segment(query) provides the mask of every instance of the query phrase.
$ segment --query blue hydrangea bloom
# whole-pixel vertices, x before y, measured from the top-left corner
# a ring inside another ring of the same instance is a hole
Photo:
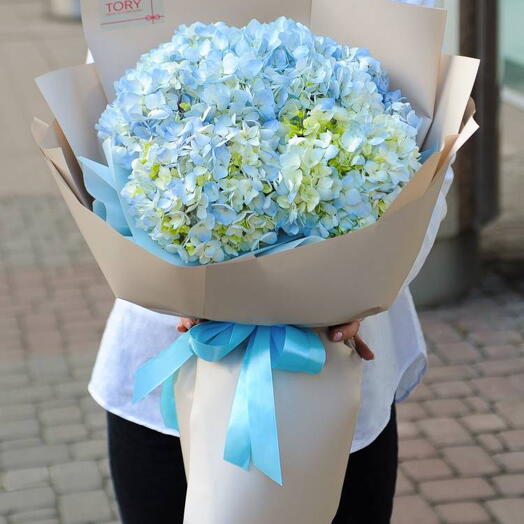
[[[177,253],[186,261],[203,263],[218,262],[278,241],[279,234],[336,236],[375,222],[420,166],[416,138],[419,119],[399,91],[390,91],[388,75],[366,49],[340,45],[328,38],[315,35],[306,27],[284,17],[266,25],[254,20],[241,29],[221,23],[181,26],[170,41],[143,55],[135,68],[130,70],[115,84],[117,97],[102,115],[97,127],[101,139],[112,139],[114,160],[130,171],[122,193],[138,226],[169,252]]]

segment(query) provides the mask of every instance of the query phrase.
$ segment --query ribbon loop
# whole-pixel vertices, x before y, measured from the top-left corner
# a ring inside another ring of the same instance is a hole
[[[191,347],[196,356],[210,362],[215,362],[222,359],[233,350],[242,344],[249,336],[254,329],[254,326],[226,323],[207,322],[196,325],[190,332],[191,342]]]
[[[273,383],[273,369],[313,374],[322,371],[325,361],[325,349],[319,337],[312,330],[291,326],[263,326],[212,321],[199,324],[181,336],[165,350],[138,369],[134,387],[133,402],[139,401],[161,385],[161,412],[166,427],[179,429],[174,388],[179,369],[191,358],[196,357],[212,362],[218,362],[235,349],[245,349],[232,407],[225,444],[224,459],[246,470],[250,463],[282,486],[282,479]]]

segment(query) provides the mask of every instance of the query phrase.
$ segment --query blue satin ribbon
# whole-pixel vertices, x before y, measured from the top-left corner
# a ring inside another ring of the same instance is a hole
[[[323,368],[326,356],[323,344],[319,337],[310,329],[291,326],[262,326],[210,321],[196,326],[181,336],[165,350],[139,368],[135,378],[133,402],[138,402],[161,385],[161,411],[165,426],[179,430],[174,391],[178,370],[191,358],[198,357],[210,362],[218,362],[237,348],[245,350],[232,407],[225,444],[224,459],[246,470],[251,463],[277,483],[282,485],[282,478],[272,374],[273,369],[314,374],[319,373]]]

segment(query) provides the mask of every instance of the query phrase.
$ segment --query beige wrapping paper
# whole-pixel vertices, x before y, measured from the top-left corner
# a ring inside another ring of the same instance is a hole
[[[341,343],[335,345],[322,336],[327,352],[327,363],[321,374],[315,375],[274,371],[274,387],[284,486],[280,486],[253,467],[247,472],[222,460],[231,404],[241,362],[242,352],[235,352],[216,365],[200,360],[182,369],[175,387],[184,459],[188,480],[188,488],[184,524],[329,524],[336,513],[348,460],[360,399],[361,360],[356,352]]]
[[[474,104],[468,102],[479,61],[465,57],[440,57],[446,12],[382,0],[193,0],[181,6],[178,2],[163,1],[162,22],[105,29],[101,25],[99,1],[82,0],[84,31],[97,65],[83,65],[40,76],[38,83],[60,126],[34,121],[33,132],[70,211],[116,296],[151,309],[207,319],[263,324],[332,325],[385,310],[393,303],[420,250],[447,168],[455,153],[475,131]],[[390,71],[393,88],[401,88],[424,120],[418,143],[435,150],[378,223],[343,236],[269,256],[244,258],[202,267],[177,267],[159,259],[119,234],[92,212],[79,174],[66,151],[103,161],[94,126],[108,99],[113,99],[113,83],[142,53],[168,39],[179,23],[221,21],[242,26],[254,17],[267,22],[283,14],[309,25],[314,31],[351,45],[366,46]],[[238,350],[219,363],[192,361],[182,368],[175,388],[188,486],[185,524],[330,524],[337,507],[359,405],[361,365],[358,356],[344,345],[326,342],[327,367],[317,376],[277,371],[273,372],[284,487],[276,485],[257,470],[245,472],[223,460],[224,441],[242,353]]]

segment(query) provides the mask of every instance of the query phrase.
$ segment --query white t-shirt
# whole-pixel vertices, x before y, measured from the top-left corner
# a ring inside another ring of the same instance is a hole
[[[361,407],[351,448],[352,452],[366,447],[379,435],[389,421],[391,402],[404,400],[423,377],[427,366],[426,347],[418,318],[408,286],[420,270],[435,240],[439,226],[446,213],[446,196],[453,178],[451,168],[447,174],[422,247],[403,289],[390,309],[386,312],[364,319],[361,325],[360,333],[376,354],[375,360],[363,363]],[[155,391],[140,403],[132,404],[132,390],[137,368],[171,344],[180,334],[176,329],[178,317],[151,311],[118,298],[108,320],[89,386],[89,390],[94,399],[107,410],[126,419],[166,434],[177,435],[177,432],[165,427],[160,414],[159,390]],[[433,5],[433,0],[405,0],[409,3]]]

